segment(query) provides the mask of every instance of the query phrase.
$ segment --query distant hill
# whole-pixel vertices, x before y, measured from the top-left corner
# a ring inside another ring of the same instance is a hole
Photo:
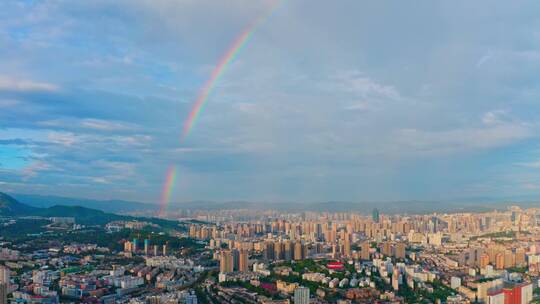
[[[12,216],[19,215],[30,214],[36,211],[38,209],[21,203],[12,197],[4,193],[0,192],[0,215],[5,216]]]
[[[440,201],[422,201],[418,200],[402,201],[363,201],[359,202],[343,201],[315,202],[270,202],[236,201],[223,202],[209,201],[194,201],[179,203],[170,203],[167,207],[167,211],[190,210],[236,210],[240,209],[261,210],[275,210],[291,212],[313,211],[326,212],[356,212],[368,215],[374,208],[378,208],[381,213],[390,214],[421,214],[455,212],[479,212],[490,211],[495,209],[502,210],[511,205],[517,205],[525,208],[540,206],[540,200],[535,197],[522,196],[510,198],[501,198],[479,197]],[[132,201],[114,200],[103,201],[77,198],[20,194],[9,194],[19,201],[33,207],[46,208],[58,205],[77,206],[100,210],[106,213],[129,214],[135,215],[139,214],[152,214],[158,209],[157,205]]]
[[[104,212],[100,210],[92,209],[79,206],[63,206],[59,205],[46,208],[41,208],[29,206],[20,202],[11,196],[4,193],[0,192],[0,215],[7,216],[32,216],[55,217],[74,217],[77,223],[87,225],[102,225],[114,220],[131,219],[131,217],[128,217]]]
[[[72,198],[57,196],[31,195],[29,194],[9,194],[19,201],[30,206],[42,208],[46,208],[58,205],[71,206],[78,206],[100,210],[106,212],[124,214],[138,212],[152,211],[157,210],[158,206],[151,204],[131,201],[117,200],[96,200],[76,198]]]
[[[30,216],[53,217],[74,217],[77,224],[90,225],[103,225],[111,221],[124,220],[135,220],[151,222],[160,226],[166,229],[184,229],[179,226],[177,221],[168,220],[150,217],[139,217],[115,214],[81,206],[74,206],[56,205],[44,208],[29,206],[21,202],[7,194],[0,192],[0,216]]]
[[[37,208],[33,215],[36,215],[46,217],[73,217],[76,219],[76,223],[84,225],[104,225],[111,221],[122,220],[127,220],[132,218],[130,217],[123,216],[110,213],[106,213],[100,210],[92,209],[79,206],[66,206],[59,205],[46,208]]]

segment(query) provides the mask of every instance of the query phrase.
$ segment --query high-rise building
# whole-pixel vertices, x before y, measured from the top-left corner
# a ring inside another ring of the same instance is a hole
[[[309,304],[310,295],[310,291],[309,288],[301,286],[294,290],[294,304]]]
[[[186,295],[185,299],[185,303],[188,304],[198,304],[198,299],[196,295],[196,294],[193,293],[191,294]]]
[[[372,213],[372,218],[373,222],[378,223],[379,223],[380,219],[379,209],[375,208]]]
[[[395,257],[399,259],[405,259],[406,253],[406,246],[404,242],[400,242],[396,244],[395,249]]]
[[[275,250],[274,254],[274,258],[275,260],[279,260],[283,259],[283,243],[281,242],[277,242],[275,243],[274,244],[274,250]]]
[[[275,259],[274,256],[275,251],[274,248],[274,243],[271,241],[267,241],[265,244],[264,254],[264,258],[268,261],[274,260]]]
[[[4,283],[9,285],[10,283],[10,272],[11,272],[9,268],[4,266],[0,265],[0,283]]]
[[[129,241],[125,241],[127,242],[124,242],[124,251],[127,252],[132,252],[133,250],[133,243]]]
[[[349,233],[347,231],[344,236],[344,242],[343,255],[346,257],[350,257],[351,255],[351,237]]]
[[[362,243],[361,248],[361,259],[364,260],[370,260],[370,243],[367,241],[366,241]]]
[[[382,244],[382,248],[381,250],[382,254],[388,257],[392,256],[392,244],[389,242],[385,242]]]
[[[235,271],[239,270],[240,266],[240,251],[236,249],[234,249],[232,250],[233,260],[233,271]]]
[[[149,253],[150,247],[149,249],[150,244],[150,240],[146,239],[144,241],[144,254],[146,255],[150,254]]]
[[[221,250],[220,261],[220,272],[222,273],[226,273],[233,272],[234,270],[234,262],[233,255],[231,250],[223,250],[222,252]]]
[[[300,241],[296,241],[294,245],[294,260],[301,260],[304,258],[303,255],[303,245]]]
[[[516,285],[509,285],[502,288],[497,289],[487,292],[487,302],[490,303],[518,304],[529,303],[533,300],[533,289],[531,283],[524,283]]]
[[[518,267],[522,267],[526,265],[525,253],[525,249],[523,248],[517,248],[515,254],[515,265]]]
[[[248,251],[243,249],[239,251],[239,266],[238,271],[243,272],[249,271],[248,270]]]
[[[486,253],[482,253],[484,254],[480,255],[479,264],[480,268],[483,269],[488,265],[489,265],[490,261],[489,255]]]
[[[398,292],[401,279],[401,275],[399,269],[395,269],[392,275],[392,280],[391,278],[392,283],[392,287],[396,292],[397,290]]]
[[[137,238],[134,238],[133,241],[132,247],[132,251],[135,252],[138,250],[138,242]]]
[[[164,244],[163,247],[162,252],[163,250],[163,256],[167,256],[168,252],[167,254],[167,244]]]
[[[495,257],[495,261],[496,269],[504,269],[505,266],[504,261],[505,263],[504,254],[502,252],[498,252]]]
[[[285,240],[283,243],[283,258],[288,261],[292,260],[293,254],[293,248],[292,244],[290,240]]]
[[[8,304],[7,296],[9,291],[8,290],[8,284],[4,283],[0,283],[0,304]]]
[[[0,304],[7,304],[7,294],[9,293],[10,285],[10,269],[4,266],[0,266]]]
[[[504,255],[504,268],[514,267],[515,265],[515,258],[514,253],[510,250],[505,250]]]

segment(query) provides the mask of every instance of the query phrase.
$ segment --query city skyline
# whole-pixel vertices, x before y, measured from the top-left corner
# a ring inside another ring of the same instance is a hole
[[[540,304],[540,1],[421,1],[213,0],[8,0],[0,2],[0,304],[48,304],[71,303],[135,304]]]
[[[539,132],[536,117],[540,110],[537,70],[540,66],[538,39],[537,2],[514,3],[460,2],[450,4],[422,1],[413,7],[406,4],[348,1],[341,4],[309,1],[233,1],[227,4],[214,1],[189,1],[150,3],[142,1],[69,3],[58,1],[8,1],[0,3],[0,191],[91,198],[160,202],[169,167],[176,167],[176,180],[165,197],[171,202],[202,200],[305,201],[359,201],[442,200],[476,197],[521,197],[540,198]],[[198,96],[216,71],[220,72],[188,137],[180,139]],[[247,32],[250,39],[237,39]],[[221,61],[232,50],[230,60]],[[220,62],[228,67],[219,71]]]

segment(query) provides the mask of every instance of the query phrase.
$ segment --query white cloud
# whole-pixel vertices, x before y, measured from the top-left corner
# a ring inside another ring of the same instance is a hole
[[[536,183],[525,183],[521,186],[524,188],[528,190],[540,190],[540,184]]]
[[[413,129],[402,129],[395,135],[401,149],[414,153],[427,154],[461,153],[478,149],[487,149],[499,147],[520,141],[534,135],[531,129],[522,124],[499,124],[491,127],[473,128],[466,128],[438,131],[429,131]]]
[[[38,82],[29,80],[17,79],[5,76],[0,76],[0,91],[14,91],[21,92],[44,91],[55,91],[59,90],[59,87],[53,84],[42,82]]]
[[[504,122],[504,118],[508,116],[507,115],[506,111],[502,110],[493,110],[495,111],[490,111],[485,113],[482,117],[482,122],[486,125],[493,125],[497,124],[502,123]]]
[[[363,73],[358,71],[344,71],[334,76],[333,79],[336,87],[342,90],[351,92],[362,98],[376,97],[394,99],[399,99],[400,95],[395,87],[377,82]]]
[[[479,68],[486,63],[494,58],[494,57],[491,53],[487,53],[487,54],[483,56],[477,61],[476,66],[478,68]]]
[[[540,161],[534,161],[532,162],[525,162],[517,163],[517,165],[524,167],[526,167],[536,169],[540,169]]]
[[[72,133],[64,132],[49,132],[47,135],[47,140],[52,143],[57,144],[59,144],[65,146],[71,146],[79,141],[76,135]]]

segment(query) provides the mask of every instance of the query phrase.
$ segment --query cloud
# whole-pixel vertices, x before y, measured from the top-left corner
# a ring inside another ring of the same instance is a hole
[[[33,169],[0,170],[0,179],[14,191],[156,201],[167,166],[174,164],[179,168],[179,187],[174,200],[240,198],[301,200],[346,199],[425,198],[456,195],[456,189],[470,189],[473,194],[523,191],[523,182],[505,183],[504,177],[521,181],[537,181],[535,160],[527,161],[538,142],[539,84],[538,25],[533,12],[540,10],[538,2],[504,3],[485,14],[485,1],[455,6],[431,1],[413,7],[404,3],[284,1],[258,29],[222,74],[187,140],[179,141],[182,126],[199,91],[226,50],[243,30],[272,6],[273,1],[126,1],[68,2],[56,1],[0,2],[0,104],[0,145],[28,150],[27,160]],[[496,29],[502,26],[508,30],[503,40]],[[489,189],[468,187],[480,184],[490,185]]]
[[[486,125],[492,125],[502,123],[505,116],[507,116],[507,115],[506,111],[502,110],[496,110],[494,111],[490,111],[485,113],[482,118],[482,122]]]
[[[88,118],[82,119],[64,118],[62,119],[58,119],[42,121],[38,122],[38,124],[44,127],[55,128],[67,129],[72,128],[77,128],[89,130],[100,131],[105,131],[109,132],[116,131],[132,131],[136,128],[133,124],[110,120]]]
[[[16,79],[5,76],[0,76],[0,91],[5,91],[28,92],[36,92],[43,91],[48,92],[52,91],[56,91],[60,88],[58,86],[48,83],[42,82],[38,82],[27,80]],[[4,105],[8,105],[13,104],[13,102],[7,103],[9,102],[4,101]]]
[[[535,134],[527,126],[519,124],[504,124],[490,127],[476,128],[467,128],[448,130],[435,132],[429,131],[423,131],[412,129],[403,129],[398,132],[397,136],[402,147],[408,147],[413,148],[415,152],[422,153],[463,153],[470,150],[481,149],[489,149],[503,146],[529,138]]]
[[[535,161],[531,162],[525,162],[517,163],[517,165],[530,168],[536,169],[540,169],[540,161]]]
[[[487,54],[483,56],[477,61],[476,66],[478,68],[479,68],[486,63],[494,58],[494,56],[490,53],[488,52]]]
[[[336,87],[342,90],[351,92],[362,98],[377,97],[393,99],[399,99],[400,95],[394,87],[389,85],[381,84],[377,82],[358,71],[344,71],[334,76],[335,84]]]

